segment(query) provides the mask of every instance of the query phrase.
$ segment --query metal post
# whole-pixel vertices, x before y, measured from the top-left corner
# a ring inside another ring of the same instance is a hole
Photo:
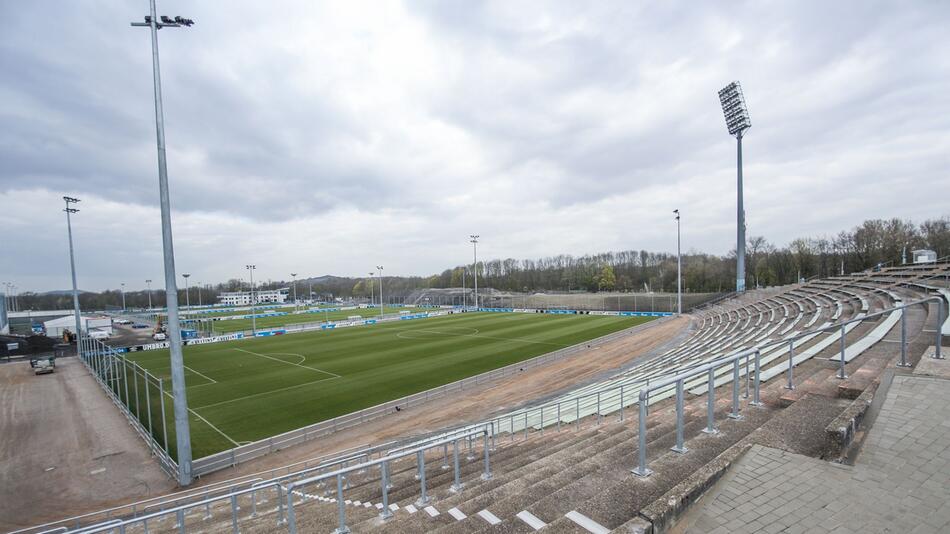
[[[177,289],[174,258],[174,252],[170,213],[170,205],[167,172],[159,56],[157,35],[159,20],[156,10],[155,0],[150,0],[150,18],[147,24],[150,28],[153,74],[160,201],[161,213],[166,296],[168,319],[167,323],[169,344],[177,445],[178,481],[180,485],[187,486],[192,482],[190,433],[178,311]]]
[[[161,415],[163,431],[164,441],[164,449],[167,455],[168,451],[168,446],[167,427],[165,411],[164,400],[164,395],[163,378],[158,378],[159,384],[159,398],[161,410]]]
[[[338,528],[334,530],[334,534],[346,534],[350,532],[345,522],[345,506],[343,492],[343,484],[342,475],[337,475],[337,487],[338,521]]]
[[[902,310],[901,321],[901,338],[900,342],[901,348],[901,355],[900,362],[896,365],[899,367],[910,367],[910,365],[907,361],[906,356],[907,356],[906,337],[907,333],[906,326],[906,314]]]
[[[646,405],[645,396],[641,394],[639,400],[638,444],[638,466],[630,472],[640,477],[649,477],[653,472],[647,468],[646,461],[646,446],[647,448],[646,437],[647,430],[646,423],[646,416],[647,418],[645,403]]]
[[[793,369],[794,361],[793,363],[794,349],[794,341],[789,341],[789,360],[787,374],[787,383],[785,388],[790,390],[794,390],[795,388],[793,381]]]
[[[483,437],[484,471],[480,478],[483,480],[488,480],[492,478],[490,467],[489,450],[488,441],[488,437],[486,433]]]
[[[715,428],[714,414],[715,402],[715,370],[711,367],[708,372],[707,385],[707,427],[703,431],[704,433],[711,434],[718,434],[719,431]]]
[[[745,358],[745,387],[744,398],[749,399],[749,388],[750,374],[749,355],[750,354],[746,353]]]
[[[383,507],[380,513],[380,519],[385,520],[392,518],[393,514],[389,507],[388,491],[389,489],[389,462],[384,462],[381,464],[382,474],[382,501]]]
[[[135,412],[137,420],[141,421],[140,416],[140,406],[138,388],[137,372],[136,365],[133,361],[133,371],[135,407]]]
[[[681,275],[682,269],[681,252],[680,214],[678,209],[673,211],[676,215],[677,229],[677,314],[682,314],[682,288]]]
[[[935,352],[934,359],[944,359],[941,353],[942,339],[942,328],[944,320],[943,302],[938,300],[937,324],[935,328],[936,332],[935,337],[936,337],[935,344]]]
[[[688,450],[684,445],[684,381],[681,379],[676,382],[676,442],[675,446],[671,448],[672,451],[683,454]]]
[[[753,399],[750,404],[754,406],[762,406],[760,399],[760,358],[761,354],[759,350],[756,350],[754,357],[754,372],[753,395]]]
[[[843,324],[841,328],[840,351],[840,361],[839,370],[836,376],[839,379],[844,379],[849,378],[845,371],[846,357],[846,332],[845,327]]]
[[[288,488],[287,495],[287,523],[289,534],[297,534],[296,519],[293,496],[293,488],[292,486]]]
[[[458,440],[456,439],[453,443],[453,454],[454,476],[454,483],[451,487],[451,491],[456,492],[456,493],[461,491],[462,487],[460,480],[459,453]]]
[[[743,199],[743,179],[742,156],[742,130],[736,135],[737,141],[737,281],[736,290],[739,294],[745,291],[745,225]]]
[[[740,359],[733,360],[733,380],[732,403],[732,412],[728,414],[728,417],[735,420],[739,420],[743,418],[739,412],[739,375]]]
[[[418,473],[421,486],[421,497],[416,501],[416,505],[421,507],[426,505],[431,501],[426,492],[426,477],[423,451],[417,451],[417,459]]]
[[[238,532],[237,518],[238,512],[237,500],[237,496],[232,494],[230,497],[231,517],[232,521],[232,531],[236,533]]]
[[[446,443],[447,444],[443,444],[443,463],[441,467],[444,471],[445,470],[449,469],[448,460],[448,444]]]
[[[125,358],[121,358],[123,370],[123,378],[124,386],[126,401],[126,407],[129,408],[130,406],[130,402],[128,382],[127,363]]]
[[[154,440],[152,422],[151,404],[150,400],[148,375],[147,371],[143,372],[145,384],[145,395],[147,407],[148,418],[148,428],[150,437]]]

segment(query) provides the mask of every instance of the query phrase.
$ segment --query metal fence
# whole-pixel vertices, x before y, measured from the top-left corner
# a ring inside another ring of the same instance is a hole
[[[150,451],[158,460],[160,467],[173,478],[177,472],[177,463],[172,459],[174,451],[170,449],[166,411],[166,396],[171,399],[170,394],[165,391],[165,379],[156,376],[133,361],[98,340],[84,336],[79,339],[78,351],[80,359],[109,397],[146,443]]]

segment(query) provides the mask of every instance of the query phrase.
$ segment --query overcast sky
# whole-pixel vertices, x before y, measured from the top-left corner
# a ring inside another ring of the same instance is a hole
[[[255,262],[259,279],[289,279],[289,275],[364,275],[380,263],[390,275],[427,275],[472,259],[468,234],[480,234],[479,258],[532,257],[626,249],[675,251],[674,208],[683,210],[683,248],[726,254],[735,244],[735,140],[726,133],[716,91],[734,79],[743,83],[753,125],[744,141],[747,231],[781,245],[796,237],[836,233],[868,218],[905,217],[919,220],[950,214],[950,2],[646,2],[302,1],[160,1],[159,13],[192,17],[196,26],[159,32],[177,272],[192,272],[192,281],[212,282],[245,276],[244,264]],[[147,12],[147,1],[0,1],[0,279],[37,292],[70,287],[62,194],[82,199],[74,224],[80,289],[143,288],[145,279],[163,279],[149,31],[128,26]]]

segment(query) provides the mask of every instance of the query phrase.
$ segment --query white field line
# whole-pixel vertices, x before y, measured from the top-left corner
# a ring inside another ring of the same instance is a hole
[[[549,345],[564,348],[571,345],[568,345],[550,342],[538,341],[519,338],[507,338],[483,335],[478,333],[472,334],[462,334],[425,329],[414,329],[396,333],[396,337],[403,339],[439,339],[436,337],[430,337],[426,336],[414,337],[410,333],[415,332],[434,334],[450,337],[469,337],[485,339],[508,341],[525,343]],[[401,334],[408,334],[410,335],[404,336]]]
[[[331,375],[335,378],[341,378],[340,375],[330,372],[324,371],[320,369],[302,365],[299,363],[288,362],[277,358],[273,358],[264,354],[257,353],[243,349],[235,348],[234,350],[254,355],[275,361],[283,364],[290,365],[325,374]],[[274,354],[292,355],[301,356],[300,354],[288,353],[271,353]]]
[[[217,381],[198,371],[194,369],[187,366],[184,366],[184,368],[211,382],[212,383],[217,383]],[[207,385],[205,384],[200,384],[203,385]]]
[[[195,411],[195,410],[189,407],[189,411],[199,419],[205,423],[210,427],[221,435],[235,446],[240,446],[240,444],[233,439]],[[165,394],[174,400],[174,396],[170,393],[165,390]]]
[[[341,377],[338,375],[330,377],[316,380],[292,386],[285,387],[258,393],[235,398],[194,408],[196,410],[219,406],[248,399],[302,387],[325,381],[333,380]]]

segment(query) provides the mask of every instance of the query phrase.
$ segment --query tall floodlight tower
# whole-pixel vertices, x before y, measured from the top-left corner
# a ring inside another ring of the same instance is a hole
[[[120,284],[121,288],[122,306],[122,310],[124,313],[126,309],[125,288],[125,283],[123,282],[121,283]]]
[[[370,306],[373,306],[375,303],[375,289],[373,286],[374,282],[374,278],[376,274],[375,272],[368,272],[369,277],[369,284],[368,284],[370,292],[371,299]]]
[[[148,303],[149,310],[153,309],[152,308],[151,290],[150,285],[152,281],[151,279],[150,279],[145,280],[145,281],[147,285]]]
[[[150,14],[144,17],[144,22],[134,22],[130,24],[135,27],[148,27],[150,31],[153,70],[154,100],[159,178],[159,186],[163,243],[168,337],[175,423],[178,467],[178,483],[184,487],[192,483],[192,456],[189,421],[177,297],[177,286],[174,260],[173,239],[170,218],[170,205],[168,185],[159,57],[157,33],[160,28],[171,27],[191,26],[193,21],[179,16],[173,19],[166,16],[158,17],[155,0],[150,0]]]
[[[474,305],[475,311],[478,311],[478,289],[477,280],[478,276],[477,263],[477,245],[480,235],[470,235],[470,241],[473,245],[473,255],[474,259],[473,268],[474,290]]]
[[[681,256],[680,224],[680,213],[678,209],[674,210],[674,212],[677,225],[677,314],[682,314],[682,298]]]
[[[293,281],[293,288],[295,311],[297,311],[297,302],[296,279],[297,273],[291,273],[291,274]]]
[[[745,292],[745,220],[743,200],[742,145],[742,139],[745,131],[751,127],[751,122],[741,86],[738,81],[734,81],[718,92],[729,134],[735,136],[737,140],[737,267],[737,275],[736,292]]]
[[[64,196],[63,198],[66,204],[65,211],[67,215],[67,224],[69,247],[72,286],[76,334],[78,339],[81,334],[81,328],[80,309],[77,286],[73,244],[71,228],[71,215],[80,211],[70,207],[70,204],[78,203],[81,200],[72,197]]]

